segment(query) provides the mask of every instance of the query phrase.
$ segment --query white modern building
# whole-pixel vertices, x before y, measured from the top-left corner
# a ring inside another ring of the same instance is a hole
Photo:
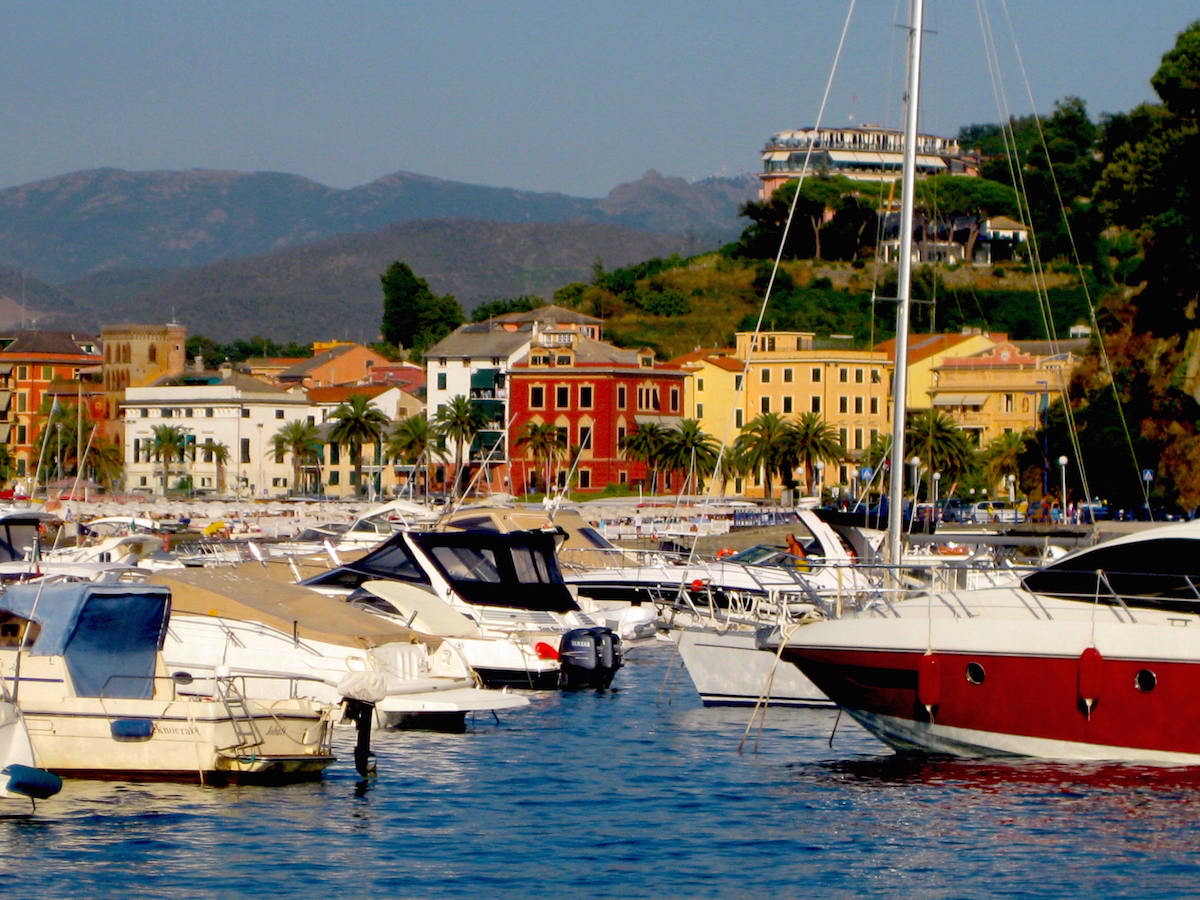
[[[292,476],[291,460],[286,456],[276,457],[271,439],[288,422],[301,419],[318,425],[320,413],[303,392],[291,393],[225,367],[218,372],[188,372],[166,384],[128,388],[121,406],[124,425],[124,446],[126,491],[159,494],[163,491],[163,462],[149,458],[148,449],[153,444],[155,426],[178,426],[185,434],[187,443],[195,448],[169,463],[167,482],[171,490],[190,475],[192,488],[198,493],[216,493],[260,498],[286,496]],[[209,443],[225,447],[228,461],[221,465],[215,453],[201,449]]]

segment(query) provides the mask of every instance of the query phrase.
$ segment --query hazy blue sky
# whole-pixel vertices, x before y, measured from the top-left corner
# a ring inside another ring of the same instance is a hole
[[[350,187],[399,170],[482,184],[597,197],[651,169],[689,179],[758,170],[758,151],[771,132],[813,123],[848,3],[770,0],[517,0],[462,2],[451,0],[9,0],[0,66],[0,187],[88,168],[269,170],[299,174],[332,186]],[[1013,30],[1039,112],[1068,94],[1083,97],[1093,115],[1124,110],[1153,97],[1148,80],[1177,34],[1200,14],[1196,0],[1009,0],[1007,6],[988,0],[986,6],[1001,53],[1013,113],[1031,111],[1013,61]],[[953,135],[962,124],[998,121],[975,3],[928,0],[923,130]],[[904,3],[860,0],[825,124],[872,122],[900,126]]]

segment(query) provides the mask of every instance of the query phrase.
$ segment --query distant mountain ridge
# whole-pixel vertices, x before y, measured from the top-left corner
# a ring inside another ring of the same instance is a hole
[[[145,172],[99,169],[73,173],[0,191],[0,327],[88,328],[121,322],[183,322],[191,331],[222,341],[261,335],[281,340],[376,339],[383,301],[378,277],[394,259],[406,260],[437,292],[453,294],[468,310],[485,300],[528,293],[547,297],[562,284],[587,279],[596,262],[612,269],[656,256],[698,253],[735,238],[741,229],[737,209],[756,192],[754,177],[714,178],[694,183],[652,172],[597,199],[478,186],[400,172],[352,189],[334,189],[293,174],[211,171]]]
[[[753,195],[753,178],[711,179],[693,184],[650,171],[642,180],[618,187],[605,199],[591,199],[471,185],[398,171],[355,189],[333,189],[297,175],[196,170],[181,172],[131,172],[115,169],[98,169],[73,173],[0,191],[0,265],[26,270],[50,284],[79,280],[109,269],[192,267],[230,259],[260,255],[346,234],[372,232],[403,221],[438,219],[475,219],[493,222],[611,224],[637,230],[682,234],[713,244],[736,237],[738,206]]]

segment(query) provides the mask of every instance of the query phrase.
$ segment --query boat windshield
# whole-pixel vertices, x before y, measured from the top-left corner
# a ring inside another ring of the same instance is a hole
[[[1195,537],[1160,537],[1128,542],[1113,542],[1068,555],[1062,559],[1026,576],[1023,580],[1025,587],[1034,592],[1067,598],[1124,604],[1132,607],[1185,608],[1193,610],[1200,605],[1200,558]]]

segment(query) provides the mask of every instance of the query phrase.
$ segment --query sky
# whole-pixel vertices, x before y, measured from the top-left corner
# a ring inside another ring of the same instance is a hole
[[[338,188],[354,187],[399,170],[475,184],[597,197],[652,170],[690,180],[758,171],[761,146],[776,131],[816,124],[850,2],[803,0],[285,0],[9,0],[0,74],[0,188],[96,167],[148,170],[218,169],[292,173]],[[1003,115],[1050,111],[1058,98],[1080,96],[1094,117],[1156,99],[1148,81],[1179,32],[1200,16],[1195,0],[977,0],[927,0],[921,131],[953,136],[965,124],[1000,121]],[[821,123],[902,125],[905,1],[858,0]],[[986,10],[1007,100],[998,105],[986,61],[980,9]]]

